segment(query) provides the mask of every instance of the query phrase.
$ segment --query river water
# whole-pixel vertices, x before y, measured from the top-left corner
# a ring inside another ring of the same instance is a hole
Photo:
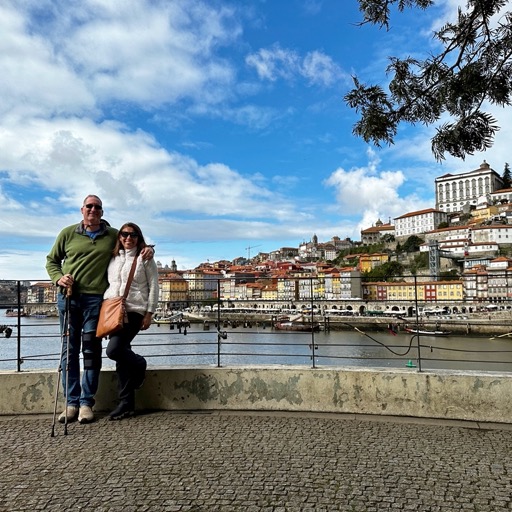
[[[355,331],[336,331],[315,333],[313,339],[311,333],[274,331],[269,328],[250,328],[222,329],[228,336],[217,345],[218,336],[215,329],[204,331],[202,324],[192,324],[191,328],[181,332],[166,325],[152,325],[149,330],[139,333],[133,344],[135,350],[147,358],[149,366],[217,366],[280,365],[294,365],[313,366],[313,351],[315,367],[336,366],[400,368],[421,366],[422,370],[437,369],[453,369],[507,372],[512,371],[512,338],[496,338],[463,336],[433,337],[421,336],[418,344],[418,337],[403,333],[393,335],[387,331],[362,333]],[[20,341],[22,364],[21,371],[57,368],[61,345],[57,318],[22,318],[20,332],[18,333],[17,318],[5,317],[5,310],[0,310],[0,325],[10,325],[13,329],[11,337],[0,334],[0,370],[17,370],[18,334]],[[112,368],[115,364],[104,356],[103,368]],[[108,340],[103,340],[104,348]]]

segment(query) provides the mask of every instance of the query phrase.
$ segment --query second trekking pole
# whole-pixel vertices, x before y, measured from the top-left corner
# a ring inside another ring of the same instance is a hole
[[[62,375],[62,365],[64,350],[66,350],[66,373],[64,390],[65,400],[65,409],[64,434],[67,435],[67,408],[68,392],[69,360],[69,343],[70,321],[70,307],[72,288],[70,287],[65,289],[65,308],[61,331],[61,349],[58,369],[56,389],[54,403],[53,419],[52,426],[51,437],[55,437],[55,429],[58,397],[60,386],[60,382]]]

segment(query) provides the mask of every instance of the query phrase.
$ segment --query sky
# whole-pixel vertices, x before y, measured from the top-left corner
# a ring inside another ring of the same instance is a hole
[[[409,10],[393,14],[390,31],[359,23],[363,17],[355,0],[4,0],[0,1],[0,173],[0,279],[46,280],[45,258],[61,228],[81,221],[80,208],[87,193],[102,197],[105,218],[116,228],[129,221],[139,224],[148,242],[156,244],[156,260],[167,266],[174,260],[179,270],[194,268],[201,263],[251,256],[310,241],[315,233],[321,243],[336,237],[360,240],[360,230],[413,211],[435,207],[434,180],[439,175],[476,170],[485,159],[500,175],[510,158],[511,110],[489,108],[502,126],[491,149],[460,161],[449,157],[439,164],[432,155],[430,141],[436,127],[402,125],[394,145],[377,148],[351,135],[358,115],[342,102],[356,74],[363,82],[387,85],[386,67],[390,56],[424,58],[438,49],[431,33],[455,15],[459,0],[440,0],[428,11]]]

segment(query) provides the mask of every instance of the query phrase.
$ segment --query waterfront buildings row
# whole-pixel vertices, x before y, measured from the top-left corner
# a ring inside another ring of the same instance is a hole
[[[336,268],[323,263],[304,266],[297,264],[276,265],[266,270],[249,267],[236,267],[220,270],[213,268],[201,268],[185,272],[160,272],[160,301],[166,309],[184,308],[194,304],[203,304],[219,300],[223,302],[250,301],[283,302],[337,301],[341,303],[354,300],[371,301],[418,301],[423,303],[468,301],[477,302],[502,303],[512,301],[512,260],[504,257],[498,257],[465,269],[460,279],[450,280],[436,280],[428,276],[408,276],[389,282],[366,282],[359,268],[353,267]],[[28,289],[27,304],[55,303],[57,287],[48,282],[33,283]]]
[[[337,268],[324,263],[302,265],[297,263],[276,264],[266,269],[247,267],[226,268],[221,271],[213,268],[196,269],[182,274],[161,275],[161,301],[170,305],[216,300],[227,301],[273,301],[282,302],[327,300],[332,301],[344,301],[361,300],[370,301],[417,300],[421,302],[471,301],[497,303],[512,301],[512,260],[504,256],[491,259],[483,259],[463,271],[459,280],[438,280],[428,276],[412,276],[395,278],[394,282],[366,282],[358,266]],[[360,255],[368,261],[375,261],[368,255]]]

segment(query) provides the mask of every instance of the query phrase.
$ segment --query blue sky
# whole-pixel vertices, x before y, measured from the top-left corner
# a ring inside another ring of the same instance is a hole
[[[45,257],[61,227],[79,222],[83,197],[91,192],[102,197],[106,219],[116,227],[129,220],[138,223],[149,240],[156,244],[156,259],[165,265],[175,260],[179,269],[193,268],[202,262],[246,256],[273,250],[310,240],[315,233],[322,242],[337,236],[360,240],[360,229],[435,204],[433,184],[437,175],[475,170],[484,159],[501,175],[505,162],[512,163],[507,145],[511,138],[510,109],[492,110],[502,126],[492,150],[460,161],[449,158],[441,164],[433,159],[429,141],[436,127],[402,127],[394,146],[377,149],[351,136],[356,116],[342,101],[351,84],[352,73],[364,81],[386,85],[386,62],[390,55],[423,57],[436,50],[430,33],[456,13],[457,0],[443,0],[425,12],[415,10],[393,16],[391,31],[356,24],[362,19],[355,0],[4,0],[0,6],[0,193],[3,209],[0,219],[0,279],[46,279]]]

